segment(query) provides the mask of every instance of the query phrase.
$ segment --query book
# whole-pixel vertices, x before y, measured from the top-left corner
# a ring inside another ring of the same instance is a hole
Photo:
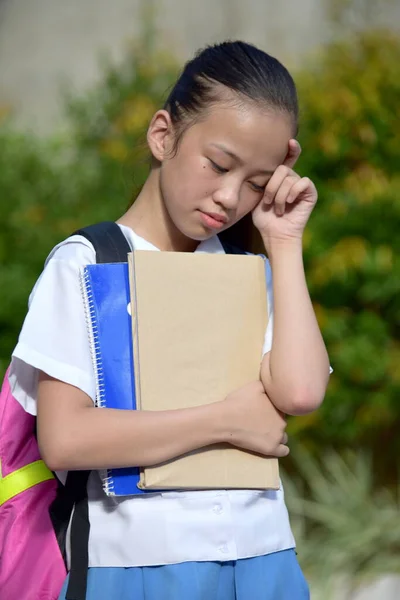
[[[135,393],[138,410],[169,410],[201,405],[221,400],[231,392],[259,378],[263,344],[268,315],[264,258],[259,256],[194,253],[134,251],[128,255],[130,290],[132,306],[132,329]],[[139,487],[147,491],[165,489],[279,489],[279,472],[277,459],[262,456],[225,444],[200,449],[160,465],[141,469]]]
[[[85,267],[81,273],[81,286],[84,303],[93,364],[96,382],[96,395],[95,402],[97,407],[130,410],[136,410],[133,351],[128,268],[127,262],[113,264],[92,264]],[[144,493],[138,486],[140,475],[138,467],[105,470],[100,472],[106,494],[112,496],[126,496]]]

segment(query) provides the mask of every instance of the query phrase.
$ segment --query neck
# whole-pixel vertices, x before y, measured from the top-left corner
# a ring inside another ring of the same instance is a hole
[[[178,230],[172,221],[166,209],[162,196],[160,186],[160,168],[153,168],[142,189],[133,204],[127,211],[117,222],[129,227],[138,235],[145,239],[161,250],[170,251],[193,252],[198,245],[197,241],[189,239]]]

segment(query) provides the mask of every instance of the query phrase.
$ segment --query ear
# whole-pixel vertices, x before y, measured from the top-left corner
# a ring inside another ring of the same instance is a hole
[[[152,119],[147,132],[147,142],[154,158],[160,162],[162,162],[169,154],[173,146],[174,132],[174,128],[169,113],[165,110],[160,110],[155,113]]]

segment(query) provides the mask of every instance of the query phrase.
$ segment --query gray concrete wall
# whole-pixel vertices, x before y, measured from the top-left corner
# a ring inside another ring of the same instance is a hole
[[[317,48],[331,36],[327,14],[327,0],[195,0],[0,0],[0,105],[5,104],[13,108],[20,124],[41,131],[47,131],[58,127],[62,122],[59,84],[68,81],[73,90],[80,91],[91,85],[99,76],[99,53],[105,51],[115,60],[119,60],[141,27],[141,10],[144,5],[154,4],[156,8],[156,23],[159,39],[184,59],[190,56],[198,47],[230,37],[239,37],[259,45],[285,62],[292,64]],[[392,12],[400,13],[399,4],[392,4],[393,0],[381,0],[385,6],[383,21],[394,22]]]

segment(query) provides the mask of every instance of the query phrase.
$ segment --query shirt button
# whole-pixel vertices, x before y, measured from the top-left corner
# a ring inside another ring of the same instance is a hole
[[[219,551],[224,554],[228,553],[228,547],[227,545],[223,545],[219,547]]]
[[[223,511],[223,509],[221,505],[219,504],[215,504],[213,508],[214,513],[219,514],[221,514]]]

